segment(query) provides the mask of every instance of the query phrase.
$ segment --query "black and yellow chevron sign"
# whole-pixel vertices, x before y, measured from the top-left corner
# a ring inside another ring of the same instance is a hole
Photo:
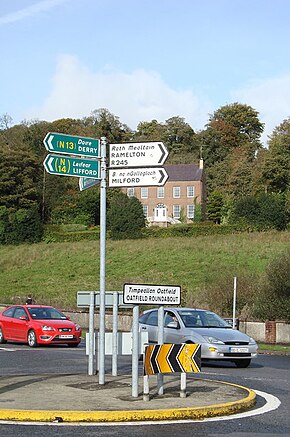
[[[201,344],[163,344],[161,345],[150,345],[145,347],[144,370],[144,375],[152,375],[160,373],[187,373],[194,372],[196,373],[201,371]]]

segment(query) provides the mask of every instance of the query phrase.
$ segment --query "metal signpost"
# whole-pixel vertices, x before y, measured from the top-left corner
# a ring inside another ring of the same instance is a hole
[[[181,287],[172,285],[133,284],[125,283],[123,289],[124,294],[123,299],[124,303],[130,303],[134,305],[133,310],[132,333],[133,338],[132,353],[132,397],[138,397],[138,362],[139,340],[139,304],[146,305],[179,305],[181,301]],[[161,309],[158,319],[158,330],[162,332],[158,332],[158,343],[163,342],[163,322],[162,311]],[[160,395],[163,391],[163,381],[160,377],[158,384],[158,389]]]
[[[100,307],[100,291],[77,291],[77,308],[89,308],[89,331],[88,354],[88,375],[94,375],[94,368],[93,364],[95,348],[94,318],[94,311],[95,307]],[[131,308],[134,306],[123,303],[123,291],[106,291],[105,296],[105,308],[113,308],[113,324],[112,347],[112,375],[117,376],[117,350],[118,328],[118,308]]]
[[[70,157],[60,155],[50,154],[46,156],[46,157],[43,163],[46,171],[51,174],[56,175],[69,176],[80,177],[84,176],[87,178],[91,178],[96,179],[100,178],[100,164],[99,160],[94,159],[90,159]]]
[[[105,383],[105,298],[106,276],[106,137],[101,137],[101,172],[100,195],[100,303],[99,326],[99,384],[102,385]]]
[[[100,282],[99,305],[100,309],[99,318],[99,384],[105,384],[105,310],[106,304],[105,300],[106,270],[106,150],[107,142],[105,137],[98,139],[49,132],[43,140],[46,150],[55,154],[48,154],[43,163],[47,172],[56,175],[81,177],[79,189],[83,190],[100,182]],[[158,167],[164,163],[168,155],[168,151],[162,142],[110,144],[110,158],[109,187],[142,186],[155,186],[164,185],[168,177],[163,167]],[[164,303],[177,305],[180,301],[180,287],[166,286],[152,286],[148,292],[144,291],[147,286],[141,285],[142,291],[137,291],[138,298],[134,299],[135,293],[131,288],[130,284],[125,284],[125,295],[127,299],[124,303],[133,305],[132,387],[132,395],[138,398],[138,371],[139,305],[143,299],[149,303],[163,305]],[[90,350],[93,351],[94,331],[93,320],[90,320]],[[90,292],[90,318],[93,319],[94,311],[94,295]],[[93,373],[93,360],[91,351],[89,362],[89,373]],[[138,167],[133,170],[128,167]],[[143,168],[149,165],[149,168]]]
[[[47,151],[55,153],[86,156],[94,158],[100,157],[100,143],[99,139],[97,139],[86,137],[73,136],[65,134],[59,133],[54,133],[48,132],[43,141],[43,142]]]

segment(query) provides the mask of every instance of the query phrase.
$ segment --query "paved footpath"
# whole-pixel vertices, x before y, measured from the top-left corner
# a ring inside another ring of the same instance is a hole
[[[132,398],[131,376],[122,375],[115,377],[107,375],[105,385],[99,385],[97,375],[91,376],[82,374],[62,375],[43,374],[24,376],[0,376],[0,420],[36,421],[45,422],[61,421],[66,422],[105,422],[186,419],[198,419],[234,413],[249,409],[255,404],[256,398],[255,392],[245,387],[218,381],[195,378],[193,374],[187,374],[187,398],[180,398],[180,375],[164,375],[164,395],[157,395],[156,376],[150,377],[150,401],[143,400],[142,391],[142,377],[139,382],[140,394],[138,398]]]

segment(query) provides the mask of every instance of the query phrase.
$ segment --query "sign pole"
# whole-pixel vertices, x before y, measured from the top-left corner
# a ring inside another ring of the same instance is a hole
[[[138,382],[139,374],[138,370],[139,362],[139,305],[134,305],[133,310],[132,333],[132,397],[137,398],[138,396]]]
[[[94,373],[94,348],[95,344],[94,319],[94,298],[95,294],[94,292],[90,292],[90,296],[89,317],[89,347],[88,368],[88,375],[93,375]]]
[[[165,307],[161,306],[158,309],[158,344],[162,345],[164,342],[164,308]],[[164,394],[164,388],[163,383],[164,379],[162,373],[158,373],[157,376],[157,388],[159,396]]]
[[[102,385],[105,383],[105,286],[106,288],[105,279],[106,270],[105,272],[106,248],[106,146],[107,142],[105,137],[101,137],[101,172],[100,195],[100,303],[99,326],[99,384]]]
[[[112,376],[117,376],[117,364],[118,344],[118,293],[116,290],[113,294],[113,313],[112,342],[113,342],[112,347]]]
[[[237,277],[234,277],[234,286],[233,303],[233,329],[236,329],[236,325],[235,320],[236,322],[236,300],[237,284]]]
[[[186,373],[181,373],[181,382],[180,397],[182,398],[186,398]]]

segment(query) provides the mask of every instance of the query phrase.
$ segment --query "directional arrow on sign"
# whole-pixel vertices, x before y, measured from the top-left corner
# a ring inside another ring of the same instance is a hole
[[[143,143],[134,143],[114,144],[110,144],[110,168],[117,168],[147,166],[156,166],[163,165],[168,155],[168,151],[162,142],[147,142]]]
[[[43,141],[45,147],[49,152],[53,152],[62,154],[75,155],[79,155],[93,157],[99,157],[100,155],[99,139],[84,137],[73,136],[60,133],[56,133],[48,132]]]
[[[163,344],[161,345],[150,345],[145,348],[144,371],[144,375],[151,375],[159,373],[191,373],[189,372],[197,373],[201,371],[201,348],[200,344]]]
[[[168,178],[168,175],[165,169],[161,167],[162,168],[144,168],[140,168],[130,169],[109,169],[109,187],[119,187],[154,186],[163,186]]]

